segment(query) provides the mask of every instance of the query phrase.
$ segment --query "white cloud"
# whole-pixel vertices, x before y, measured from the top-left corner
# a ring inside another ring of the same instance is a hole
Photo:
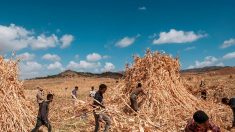
[[[41,36],[37,36],[35,39],[34,37],[29,39],[28,43],[30,43],[30,45],[32,48],[33,49],[44,49],[56,47],[56,45],[58,42],[58,37],[54,34],[50,35],[52,36],[47,36],[43,34],[39,35]]]
[[[43,67],[40,63],[33,61],[29,61],[27,62],[21,62],[20,65],[20,74],[22,79],[26,79],[36,77],[42,75]]]
[[[91,53],[93,54],[88,54],[86,58],[88,61],[98,61],[102,59],[102,56],[100,54],[96,53]]]
[[[68,65],[67,66],[68,69],[77,70],[81,69],[85,70],[89,70],[99,68],[101,66],[100,62],[95,62],[97,63],[92,62],[88,62],[84,60],[82,60],[78,63],[74,61],[70,61]]]
[[[58,62],[55,62],[51,64],[48,65],[47,69],[50,70],[58,70],[63,71],[64,69],[61,63],[57,61]]]
[[[193,47],[188,47],[184,49],[184,51],[188,51],[196,49],[196,47],[192,46]]]
[[[168,32],[162,32],[159,34],[159,38],[153,40],[153,44],[158,44],[158,45],[162,44],[171,43],[186,43],[195,41],[199,39],[208,36],[205,34],[196,34],[192,31],[185,32],[185,31],[180,30],[178,31],[174,29],[172,29]]]
[[[58,55],[54,54],[48,54],[50,53],[46,54],[42,57],[42,59],[52,61],[60,61],[61,59]]]
[[[135,41],[140,35],[138,35],[134,37],[125,37],[118,41],[116,44],[117,47],[124,48],[129,46],[133,44]]]
[[[188,67],[189,69],[196,68],[202,68],[208,66],[214,66],[223,65],[222,61],[221,63],[220,60],[215,57],[211,56],[206,56],[208,57],[205,57],[203,61],[199,62],[201,61],[196,60],[194,65],[192,65]]]
[[[224,58],[222,59],[231,59],[235,58],[235,52],[230,52],[232,53],[228,53],[222,57]]]
[[[66,34],[62,36],[60,40],[62,43],[61,48],[65,48],[70,46],[71,42],[74,40],[74,36],[69,34]]]
[[[110,63],[111,62],[106,62],[104,68],[101,69],[102,72],[106,72],[113,71],[115,68],[114,64]]]
[[[26,29],[22,27],[16,26],[13,24],[9,25],[11,26],[6,26],[0,25],[0,52],[6,51],[19,50],[27,47],[28,45],[28,36],[32,33],[31,31],[27,31]]]
[[[30,47],[33,49],[44,49],[56,47],[56,46],[61,45],[62,48],[69,46],[73,39],[73,36],[71,35],[66,34],[64,35],[59,39],[59,37],[54,34],[48,35],[43,34],[37,35],[32,31],[30,30],[28,30],[20,26],[16,26],[15,24],[11,24],[8,26],[0,25],[0,52],[16,51],[24,49]]]
[[[144,6],[140,7],[139,6],[138,10],[144,10],[148,9]]]
[[[36,57],[35,56],[34,54],[31,54],[27,52],[17,55],[17,58],[22,59],[20,60],[27,61],[32,60]]]
[[[233,38],[230,39],[225,41],[224,41],[222,45],[219,47],[223,49],[226,48],[230,47],[234,45],[235,45],[235,39]]]

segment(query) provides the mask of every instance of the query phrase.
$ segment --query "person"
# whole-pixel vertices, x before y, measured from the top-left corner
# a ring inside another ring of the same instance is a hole
[[[49,104],[53,101],[53,94],[48,94],[47,96],[47,100],[42,102],[42,104],[40,106],[38,113],[36,127],[30,132],[37,132],[42,125],[46,126],[48,128],[48,132],[51,132],[52,130],[52,128],[48,119],[49,108]]]
[[[235,97],[234,97],[230,99],[226,98],[222,98],[222,103],[223,103],[230,106],[233,112],[233,119],[232,128],[235,128]]]
[[[133,90],[130,95],[130,99],[131,105],[130,105],[133,110],[137,112],[138,110],[137,96],[142,93],[142,94],[146,95],[143,89],[142,88],[142,84],[140,83],[139,82],[136,88],[136,89]]]
[[[104,84],[100,84],[99,89],[96,93],[94,97],[94,99],[93,106],[95,110],[93,112],[95,120],[95,128],[94,132],[98,132],[99,130],[99,121],[105,121],[105,127],[104,132],[108,132],[111,124],[111,121],[108,115],[104,113],[105,105],[104,107],[103,100],[103,95],[106,91],[107,90],[107,86]]]
[[[207,96],[207,92],[205,86],[205,82],[203,81],[202,80],[200,86],[201,98],[205,100],[206,100]]]
[[[78,88],[79,87],[75,86],[74,91],[73,89],[71,94],[73,99],[77,99],[78,95],[77,94]]]
[[[96,93],[96,91],[95,91],[93,86],[92,85],[91,90],[89,94],[89,96],[94,98],[94,97]]]
[[[214,132],[220,132],[220,128],[214,124],[210,121],[208,115],[204,112],[205,111],[199,110],[195,112],[193,116],[193,117],[194,118],[189,120],[187,126],[186,124],[185,132],[205,132],[209,131]]]
[[[44,99],[43,95],[44,97],[43,90],[43,89],[39,87],[38,88],[38,92],[36,96],[37,100],[38,105],[39,103],[39,109],[40,107],[40,106],[44,100]]]

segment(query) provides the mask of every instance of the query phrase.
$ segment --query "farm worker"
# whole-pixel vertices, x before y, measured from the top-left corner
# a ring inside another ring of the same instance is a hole
[[[205,82],[203,81],[202,80],[200,86],[201,98],[205,100],[206,100],[207,96],[207,92],[205,86]]]
[[[203,111],[199,110],[195,112],[193,116],[193,117],[194,118],[189,120],[187,125],[185,129],[185,132],[205,132],[209,131],[214,132],[220,132],[220,128],[212,123],[209,119],[208,115]]]
[[[131,105],[130,105],[133,110],[137,112],[138,110],[137,96],[140,94],[142,94],[146,95],[142,88],[142,84],[140,83],[138,83],[137,87],[132,91],[130,95],[130,99]]]
[[[77,96],[78,87],[76,85],[75,88],[72,90],[71,95],[73,99],[77,99],[78,95]]]
[[[43,95],[44,97],[43,89],[39,87],[38,88],[38,92],[36,96],[37,100],[38,105],[39,103],[39,108],[40,106],[44,100]]]
[[[108,115],[104,113],[105,109],[105,106],[103,104],[103,95],[106,91],[107,90],[107,86],[104,84],[100,84],[99,89],[96,93],[94,97],[94,100],[93,105],[95,109],[93,112],[95,120],[95,128],[94,132],[98,132],[99,130],[99,121],[105,121],[105,127],[104,132],[108,132],[111,124],[111,121]]]
[[[31,131],[33,132],[37,132],[42,125],[46,126],[48,128],[48,132],[51,132],[52,130],[52,128],[48,119],[49,108],[49,104],[53,101],[53,94],[48,94],[47,96],[47,100],[42,102],[42,103],[39,109],[38,113],[36,127]]]
[[[235,128],[235,97],[234,97],[230,99],[226,98],[223,98],[222,101],[223,103],[230,106],[233,112],[233,121],[232,128]]]
[[[94,98],[94,97],[96,93],[96,91],[95,91],[93,86],[92,85],[91,90],[89,94],[89,96]]]

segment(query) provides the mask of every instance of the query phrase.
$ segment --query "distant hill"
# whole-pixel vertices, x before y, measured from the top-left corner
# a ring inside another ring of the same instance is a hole
[[[231,74],[235,74],[235,67],[225,66],[226,67],[216,66],[211,66],[207,67],[199,68],[191,69],[183,70],[180,72],[184,74],[187,73],[192,73],[201,74],[205,73],[217,75],[222,75]]]
[[[45,77],[41,77],[33,78],[34,79],[42,79],[57,78],[66,78],[81,77],[93,77],[102,78],[100,77],[105,78],[112,78],[117,79],[123,77],[123,74],[115,72],[106,72],[98,74],[86,72],[78,72],[70,70],[67,70],[65,71],[55,75],[50,75]]]

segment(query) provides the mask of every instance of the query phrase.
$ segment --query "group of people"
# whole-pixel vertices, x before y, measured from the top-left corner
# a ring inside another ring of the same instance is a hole
[[[99,87],[98,91],[94,91],[94,87],[91,87],[91,91],[90,91],[89,95],[93,100],[93,113],[95,121],[95,128],[94,132],[98,132],[99,130],[100,122],[105,122],[104,132],[110,131],[109,130],[111,124],[111,120],[109,116],[104,112],[106,108],[103,102],[103,95],[106,91],[108,86],[104,84],[100,84]],[[188,123],[185,128],[185,132],[206,132],[210,130],[210,131],[215,132],[220,132],[220,128],[211,122],[208,116],[204,111],[200,110],[199,110],[194,113],[193,118],[188,121]],[[51,132],[51,127],[50,123],[48,119],[49,106],[50,102],[52,102],[53,98],[53,94],[48,94],[47,96],[47,100],[43,101],[43,89],[39,88],[39,91],[37,95],[37,101],[39,105],[39,111],[38,113],[36,127],[31,131],[33,132],[37,132],[42,125],[46,126],[48,128],[48,132]],[[143,89],[141,83],[138,83],[135,89],[134,88],[130,94],[130,107],[131,107],[133,111],[138,112],[138,107],[137,97],[140,95],[146,95],[146,94]],[[222,101],[224,104],[228,105],[232,108],[233,112],[233,122],[232,127],[234,127],[235,129],[235,98],[227,99],[229,98],[223,98]],[[78,88],[77,86],[72,90],[71,94],[73,99],[76,100],[78,96]]]

